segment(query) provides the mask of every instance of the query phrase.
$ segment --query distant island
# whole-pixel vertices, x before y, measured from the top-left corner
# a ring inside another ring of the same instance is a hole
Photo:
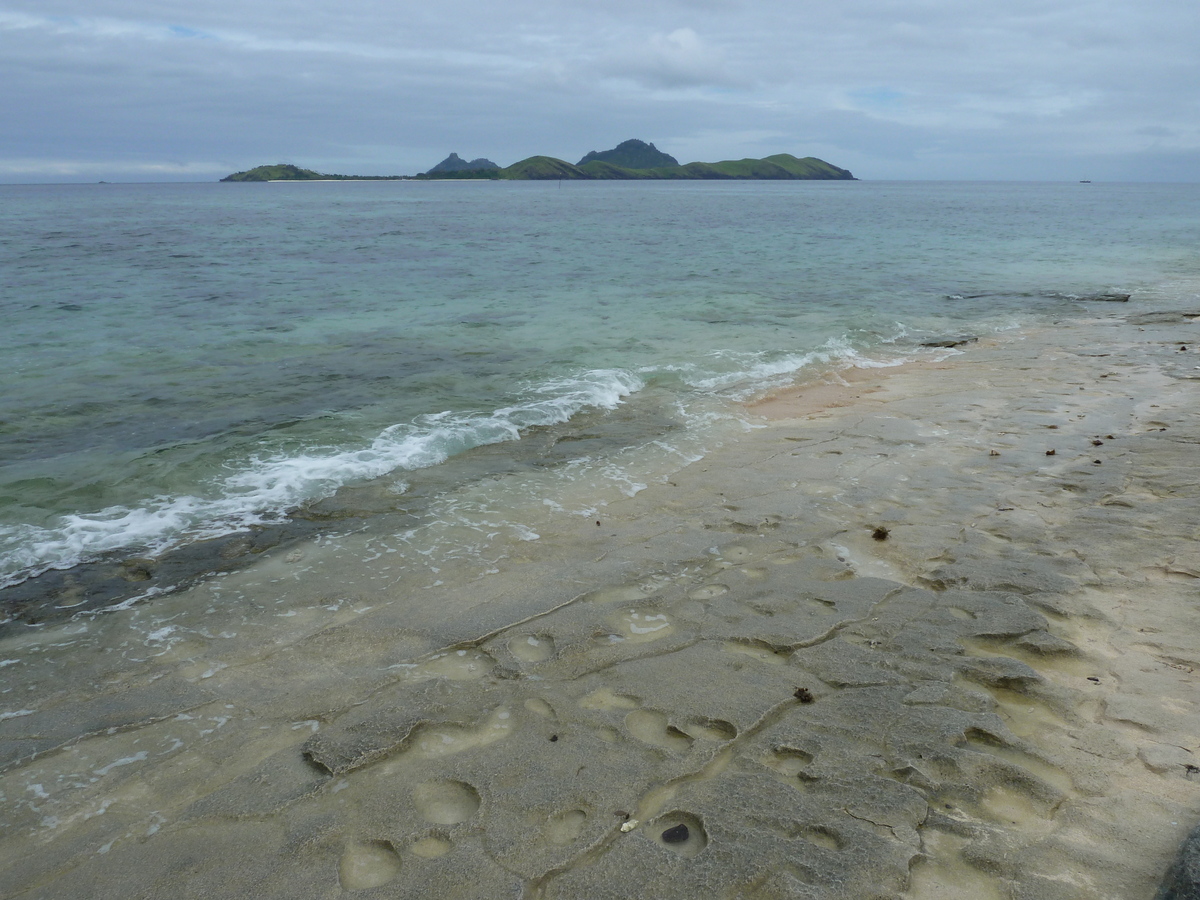
[[[303,181],[332,180],[445,180],[449,179],[516,180],[712,180],[730,179],[751,180],[856,180],[851,172],[814,157],[798,158],[785,152],[760,159],[727,160],[715,163],[695,162],[680,165],[675,158],[640,140],[631,139],[610,150],[589,152],[576,165],[550,156],[533,156],[503,168],[487,159],[463,160],[455,152],[426,172],[413,176],[352,176],[324,174],[287,164],[261,166],[222,178],[223,182]]]
[[[409,176],[352,176],[320,173],[313,170],[301,168],[291,164],[281,164],[259,166],[249,170],[232,174],[222,179],[223,182],[309,181],[382,180],[408,180]]]

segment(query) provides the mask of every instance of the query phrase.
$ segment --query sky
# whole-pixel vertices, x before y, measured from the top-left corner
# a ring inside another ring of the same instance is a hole
[[[1200,181],[1200,3],[1195,0],[554,0],[337,0],[0,0],[0,183],[127,181],[210,181],[260,164],[284,162],[338,174],[416,174],[453,152],[506,165],[538,153],[572,161],[630,138],[644,139],[683,162],[759,157],[781,152],[820,157],[865,179]]]

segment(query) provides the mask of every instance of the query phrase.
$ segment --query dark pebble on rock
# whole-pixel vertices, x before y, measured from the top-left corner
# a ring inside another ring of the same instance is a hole
[[[677,843],[681,843],[687,840],[689,836],[689,828],[684,824],[679,824],[662,832],[661,837],[664,842],[673,844]]]

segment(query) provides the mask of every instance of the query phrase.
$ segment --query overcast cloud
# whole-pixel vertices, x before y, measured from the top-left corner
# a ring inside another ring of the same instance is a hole
[[[0,0],[0,182],[127,180],[211,180],[258,164],[286,161],[323,171],[351,174],[411,174],[426,170],[452,151],[505,165],[537,153],[571,160],[635,136],[686,162],[789,153],[818,156],[870,179],[1200,180],[1200,6],[1195,0],[896,0],[843,0],[819,3],[776,0],[466,0],[435,4],[383,0]]]

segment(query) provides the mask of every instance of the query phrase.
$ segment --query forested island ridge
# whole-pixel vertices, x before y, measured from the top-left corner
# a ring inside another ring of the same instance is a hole
[[[629,140],[608,151],[588,153],[577,165],[549,156],[532,156],[502,168],[484,158],[466,162],[454,153],[428,171],[414,176],[354,176],[326,174],[284,163],[261,166],[227,176],[221,181],[234,182],[345,180],[432,180],[455,179],[512,180],[709,180],[733,179],[752,180],[857,180],[850,171],[814,157],[799,158],[786,152],[759,159],[726,160],[714,163],[694,162],[680,165],[674,158],[639,140]]]

